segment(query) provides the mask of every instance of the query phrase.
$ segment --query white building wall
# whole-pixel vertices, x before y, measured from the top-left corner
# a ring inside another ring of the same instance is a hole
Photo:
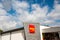
[[[24,40],[24,31],[23,30],[19,30],[19,31],[12,32],[11,35],[11,40]]]
[[[17,31],[11,32],[11,34],[9,33],[5,33],[1,35],[0,36],[0,40],[25,40],[24,37],[25,39],[24,35],[24,31],[22,30]]]
[[[4,33],[6,34],[2,34],[1,38],[3,39],[1,40],[10,40],[10,33]]]
[[[1,34],[0,36],[0,40],[1,40]]]

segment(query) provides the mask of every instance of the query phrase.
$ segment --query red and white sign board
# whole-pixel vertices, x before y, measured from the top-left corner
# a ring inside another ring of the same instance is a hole
[[[25,32],[26,40],[41,40],[40,28],[40,24],[38,23],[24,23],[24,28]]]

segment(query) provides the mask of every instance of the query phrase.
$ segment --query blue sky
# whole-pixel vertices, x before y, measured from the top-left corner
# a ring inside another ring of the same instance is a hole
[[[58,0],[8,0],[10,1],[5,0],[1,0],[0,3],[0,29],[1,29],[5,31],[14,29],[18,28],[23,27],[23,22],[38,22],[43,26],[57,27],[60,27],[60,17],[59,19],[60,15],[60,1]],[[5,3],[6,3],[6,4],[5,5]]]

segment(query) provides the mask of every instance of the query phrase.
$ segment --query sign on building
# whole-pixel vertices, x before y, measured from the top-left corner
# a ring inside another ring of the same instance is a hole
[[[40,29],[40,24],[38,23],[24,23],[24,28],[25,32],[26,40],[41,40],[41,36]]]

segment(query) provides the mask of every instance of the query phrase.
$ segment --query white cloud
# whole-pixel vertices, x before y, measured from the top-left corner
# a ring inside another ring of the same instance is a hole
[[[3,9],[0,8],[0,16],[8,15],[7,14],[7,12]]]
[[[52,20],[47,20],[43,23],[49,23],[47,24],[54,23],[54,21]]]
[[[2,4],[0,2],[0,29],[4,30],[2,31],[12,30],[10,28],[14,27],[13,28],[13,29],[17,27],[16,26],[17,22],[14,20],[12,19],[14,18],[10,18],[13,16],[8,15],[7,17],[8,12],[7,14],[6,10],[2,9],[4,8]]]
[[[46,17],[47,9],[48,9],[46,5],[44,8],[41,8],[38,4],[34,4],[33,3],[32,8],[36,10],[32,11],[33,15],[37,16],[38,17]]]
[[[0,4],[0,8],[4,8],[1,2]]]
[[[18,19],[23,22],[29,21],[38,22],[42,19],[46,17],[47,9],[48,9],[46,5],[44,8],[42,8],[37,4],[32,4],[32,9],[33,9],[35,10],[31,11],[31,13],[28,11],[29,5],[28,3],[23,1],[24,2],[15,1],[13,4],[13,6],[17,13]],[[16,7],[16,5],[17,5],[17,6]],[[23,7],[23,5],[24,5],[24,6]],[[27,9],[27,10],[26,11],[26,9]]]
[[[14,21],[11,21],[13,20],[9,17],[11,16],[0,16],[0,28],[5,31],[10,30],[12,29],[9,29],[13,27],[13,29],[16,28],[16,24],[18,24]]]
[[[48,16],[52,22],[51,21],[50,25],[53,24],[55,24],[51,26],[55,27],[53,26],[59,27],[60,26],[60,22],[56,22],[55,20],[60,20],[60,4],[59,4],[55,1],[54,9]]]
[[[12,4],[11,0],[1,0],[2,4],[3,4],[4,8],[6,11],[10,11],[11,9],[11,2]]]
[[[60,9],[60,5],[56,4],[55,4],[54,8],[55,8],[51,13],[46,16],[46,14],[48,10],[48,6],[46,6],[42,8],[37,4],[32,4],[32,6],[31,6],[33,10],[30,12],[29,13],[29,9],[27,8],[29,8],[29,4],[28,3],[24,1],[20,2],[21,1],[12,0],[12,6],[14,7],[12,8],[16,10],[16,16],[14,16],[10,15],[6,16],[8,14],[3,8],[2,10],[3,6],[1,4],[0,6],[0,27],[1,29],[6,31],[9,30],[13,29],[18,28],[23,26],[23,22],[40,22],[42,24],[49,24],[51,26],[58,26],[60,24],[58,23],[57,23],[53,20],[60,19],[59,17],[60,15],[60,11],[59,11]],[[57,25],[54,25],[55,24]],[[19,24],[19,27],[18,26]]]
[[[15,6],[12,8],[17,9],[21,9],[19,8],[25,9],[29,8],[29,4],[28,3],[24,1],[22,2],[13,0],[12,2],[14,3],[11,5]]]
[[[54,19],[60,19],[59,17],[60,15],[60,5],[58,4],[57,3],[54,7],[54,9],[48,16],[52,17]]]
[[[2,8],[4,8],[1,2],[0,5],[0,16],[3,16],[7,14],[7,12]]]
[[[25,21],[30,22],[30,21],[33,22],[31,21],[36,22],[40,22],[42,24],[50,24],[54,23],[54,20],[53,19],[49,20],[47,18],[51,17],[51,19],[53,15],[50,14],[52,14],[54,10],[47,16],[46,15],[46,14],[48,10],[48,6],[46,6],[42,8],[37,4],[32,4],[32,9],[35,9],[31,11],[32,12],[27,11],[28,9],[27,8],[30,6],[26,4],[28,4],[28,3],[23,2],[25,3],[23,3],[22,1],[22,5],[24,5],[25,4],[26,6],[20,6],[21,5],[19,3],[21,3],[19,2],[15,2],[16,4],[12,6],[14,7],[17,13],[18,19],[19,20],[23,22],[27,22]],[[18,5],[19,4],[19,5],[19,6],[15,7],[14,6],[17,5]],[[24,10],[26,7],[27,10]],[[51,15],[51,16],[50,17],[50,15]],[[54,14],[54,16],[55,16],[55,15]]]

